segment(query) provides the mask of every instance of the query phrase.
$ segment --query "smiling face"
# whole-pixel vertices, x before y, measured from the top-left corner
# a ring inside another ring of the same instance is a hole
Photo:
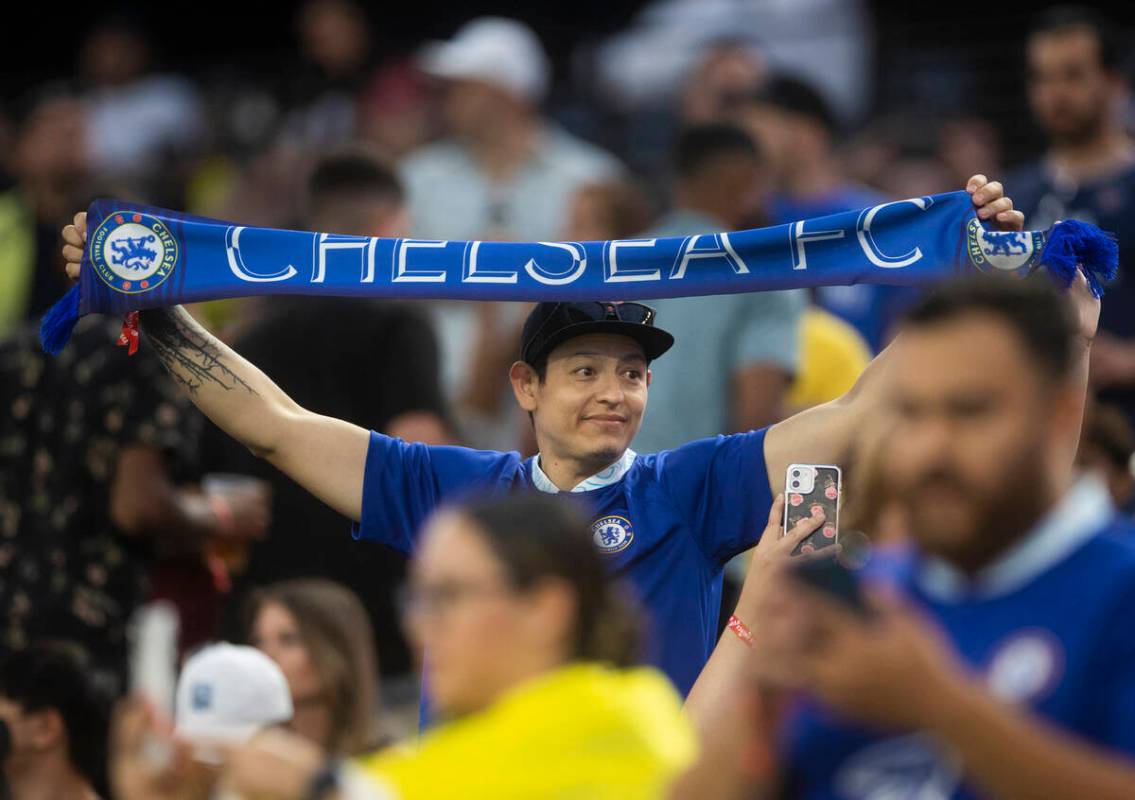
[[[522,409],[533,413],[537,440],[542,454],[603,468],[621,457],[639,429],[646,406],[650,375],[642,347],[629,337],[609,334],[588,334],[568,340],[554,349],[549,356],[543,381],[529,365],[518,362],[513,365],[511,376],[516,397]]]

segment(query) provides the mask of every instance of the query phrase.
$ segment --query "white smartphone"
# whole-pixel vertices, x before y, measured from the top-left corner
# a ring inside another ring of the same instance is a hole
[[[838,518],[841,495],[841,471],[838,466],[814,464],[790,464],[786,470],[785,495],[784,532],[790,530],[802,519],[816,514],[820,509],[825,514],[825,521],[822,527],[808,536],[794,549],[793,554],[812,552],[836,544],[839,540]]]

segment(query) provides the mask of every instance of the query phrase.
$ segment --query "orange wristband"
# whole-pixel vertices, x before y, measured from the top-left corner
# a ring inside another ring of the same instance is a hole
[[[744,643],[751,648],[753,644],[753,637],[749,628],[734,614],[728,619],[727,627]]]

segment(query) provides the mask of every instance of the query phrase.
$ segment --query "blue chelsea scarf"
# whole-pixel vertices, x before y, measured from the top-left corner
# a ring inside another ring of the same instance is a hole
[[[303,294],[360,297],[523,301],[636,300],[864,283],[920,286],[971,270],[1024,276],[1043,266],[1065,287],[1082,267],[1097,297],[1118,271],[1115,239],[1092,225],[1072,220],[1059,222],[1047,232],[995,232],[977,218],[970,194],[961,191],[880,204],[870,208],[760,229],[669,238],[579,242],[499,242],[380,238],[256,228],[109,199],[95,200],[88,209],[88,239],[77,284],[44,316],[40,338],[47,353],[59,353],[80,316],[92,313],[121,314],[182,303],[269,294]]]

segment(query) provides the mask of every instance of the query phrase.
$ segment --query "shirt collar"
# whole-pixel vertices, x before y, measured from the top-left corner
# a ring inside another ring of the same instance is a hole
[[[1086,475],[1079,479],[1025,537],[971,578],[939,557],[924,557],[917,576],[918,586],[931,598],[944,602],[956,602],[966,597],[989,598],[1005,595],[1021,587],[1064,559],[1102,528],[1114,512],[1106,488],[1098,478]]]
[[[571,491],[573,493],[590,491],[616,483],[623,478],[633,464],[637,454],[632,450],[628,448],[618,460],[601,471],[577,484]],[[546,475],[540,467],[539,454],[531,458],[532,467],[531,471],[533,484],[536,489],[542,492],[553,494],[560,493],[559,489]]]

